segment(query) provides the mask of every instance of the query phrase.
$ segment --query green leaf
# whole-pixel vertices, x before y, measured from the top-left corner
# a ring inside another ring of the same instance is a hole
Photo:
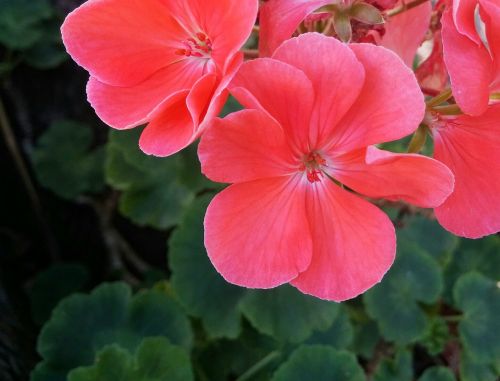
[[[53,309],[63,298],[78,291],[81,291],[89,279],[88,271],[82,265],[74,264],[57,264],[38,274],[33,283],[29,294],[33,319],[36,323],[41,325],[48,320]]]
[[[177,346],[171,345],[167,339],[163,338],[148,338],[143,341],[138,348],[135,357],[128,352],[117,345],[113,345],[106,347],[97,354],[95,365],[88,367],[80,367],[70,372],[68,381],[168,381],[189,381],[194,379],[188,354],[183,348]]]
[[[413,378],[412,357],[410,352],[406,350],[400,350],[396,355],[394,359],[385,359],[380,363],[375,372],[374,377],[374,381],[411,381]]]
[[[438,263],[424,251],[413,245],[407,245],[404,241],[399,244],[399,252],[394,265],[381,283],[366,293],[363,299],[368,313],[377,321],[381,334],[387,339],[402,344],[413,342],[424,334],[427,326],[427,319],[426,315],[419,305],[419,302],[430,304],[435,302],[439,297],[442,290],[442,275]]]
[[[214,185],[201,175],[200,166],[196,157],[195,147],[191,147],[173,156],[166,158],[160,158],[146,155],[139,150],[138,143],[141,129],[137,128],[126,131],[111,131],[108,146],[106,168],[106,177],[108,184],[122,192],[119,203],[120,212],[139,225],[144,225],[161,229],[165,229],[177,224],[182,215],[185,208],[191,204],[197,192],[207,188],[214,188]]]
[[[271,290],[249,290],[241,301],[240,308],[244,315],[259,332],[269,335],[280,341],[300,342],[311,336],[314,330],[326,330],[331,326],[338,313],[339,308],[338,304],[317,299],[302,293],[290,286],[285,285]]]
[[[448,304],[453,304],[453,299],[452,294],[454,286],[458,278],[462,275],[472,271],[477,271],[494,280],[500,279],[500,236],[490,236],[479,240],[475,240],[461,239],[459,248],[454,254],[449,264],[445,270],[445,292],[444,297]]]
[[[53,124],[41,137],[32,157],[35,171],[40,183],[61,197],[68,199],[74,199],[87,192],[94,193],[102,191],[104,187],[104,177],[103,172],[105,152],[102,147],[93,150],[91,149],[93,137],[91,129],[87,126],[71,121],[62,121]]]
[[[338,351],[330,347],[316,345],[318,346],[303,346],[298,348],[282,366],[277,370],[271,381],[296,381],[311,380],[334,381],[364,381],[365,377],[364,373],[353,354],[345,351]]]
[[[378,327],[375,321],[371,320],[361,323],[357,323],[354,327],[354,338],[352,346],[353,351],[357,354],[365,358],[365,359],[369,359],[373,356],[376,346],[380,339],[380,335]]]
[[[460,361],[460,381],[498,381],[498,377],[500,376],[500,368],[495,369],[495,365],[490,363],[486,363],[477,361],[471,358],[467,353],[463,352]]]
[[[448,262],[452,254],[457,249],[459,242],[459,238],[445,231],[436,220],[431,220],[419,215],[410,217],[405,226],[397,230],[398,236],[398,242],[413,243],[421,249],[425,251],[440,263],[444,265]]]
[[[43,70],[55,68],[68,59],[69,55],[67,54],[61,39],[60,24],[60,20],[54,20],[49,23],[44,23],[40,40],[33,46],[24,52],[24,58],[27,64],[37,69]]]
[[[349,316],[344,307],[341,305],[338,313],[332,325],[327,330],[321,331],[317,331],[307,340],[306,344],[321,344],[330,346],[339,349],[344,349],[351,345],[354,336],[353,327],[349,319]]]
[[[418,380],[421,381],[456,381],[455,377],[452,371],[445,367],[438,366],[427,369],[423,374]]]
[[[163,294],[157,291],[143,291],[132,297],[130,287],[123,283],[102,284],[89,295],[78,294],[69,297],[61,302],[53,312],[51,319],[43,328],[38,341],[38,351],[44,360],[45,368],[65,372],[80,366],[88,366],[93,364],[96,352],[108,345],[115,343],[128,350],[133,352],[145,337],[163,336],[169,338],[173,343],[187,347],[191,344],[192,336],[188,320],[182,313],[176,303]]]
[[[210,336],[216,338],[221,337],[236,338],[240,332],[240,313],[237,308],[240,299],[245,292],[245,289],[228,284],[216,271],[209,260],[203,244],[203,220],[206,208],[213,196],[205,196],[196,200],[187,211],[178,228],[172,235],[169,242],[169,262],[172,273],[171,283],[174,291],[179,297],[179,301],[186,309],[190,315],[201,318],[205,329]]]
[[[0,0],[0,43],[11,49],[21,50],[29,48],[39,41],[43,36],[43,32],[42,21],[52,18],[53,10],[48,0]]]
[[[235,112],[239,111],[243,109],[243,107],[233,96],[229,96],[227,101],[220,115],[220,117],[224,117],[234,112]]]
[[[30,381],[67,381],[66,373],[67,372],[51,368],[47,363],[41,362],[35,367],[30,376]]]
[[[436,356],[444,351],[446,343],[451,339],[451,335],[449,331],[447,322],[443,318],[436,316],[430,320],[425,333],[421,339],[420,344],[424,346],[430,355]]]
[[[457,306],[463,313],[463,317],[459,324],[459,331],[460,337],[467,351],[472,359],[483,362],[491,362],[500,359],[500,289],[496,283],[488,278],[478,273],[469,273],[461,277],[457,282],[454,289],[454,298]]]

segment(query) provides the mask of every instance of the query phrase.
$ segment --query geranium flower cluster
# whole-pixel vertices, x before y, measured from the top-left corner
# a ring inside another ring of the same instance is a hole
[[[145,153],[160,156],[172,155],[200,138],[198,151],[203,173],[211,180],[231,184],[213,199],[205,216],[205,247],[216,270],[230,283],[253,288],[271,288],[288,282],[303,292],[327,300],[341,301],[355,297],[380,281],[395,259],[396,247],[395,231],[389,217],[371,201],[379,199],[409,203],[424,208],[434,208],[435,216],[444,228],[457,235],[474,239],[500,231],[500,4],[495,0],[441,0],[434,4],[428,0],[202,0],[89,0],[68,16],[61,30],[66,48],[75,61],[89,71],[88,99],[102,120],[114,128],[125,129],[147,124],[138,143]],[[414,135],[407,153],[392,153],[376,145]],[[243,110],[218,119],[229,92],[244,106]],[[434,138],[434,158],[419,155],[428,134]],[[259,38],[259,50],[242,49],[251,35]],[[430,54],[423,61],[420,53],[427,45]]]

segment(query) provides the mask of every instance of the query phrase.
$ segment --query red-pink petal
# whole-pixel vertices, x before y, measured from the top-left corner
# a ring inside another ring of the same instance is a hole
[[[435,209],[436,217],[443,227],[457,235],[469,238],[477,238],[496,233],[500,230],[500,166],[500,105],[490,106],[486,112],[479,117],[461,116],[434,131],[435,141],[435,158],[441,161],[451,169],[455,176],[455,190],[443,205]]]
[[[435,31],[433,39],[433,48],[431,54],[424,62],[420,64],[415,73],[423,92],[429,95],[436,96],[444,90],[448,81],[448,73],[444,62],[441,31]]]
[[[459,33],[467,37],[473,41],[477,44],[481,44],[481,40],[476,30],[475,19],[475,10],[479,0],[452,0],[453,3],[452,8],[452,19]]]
[[[341,301],[353,298],[367,290],[380,281],[394,261],[396,249],[396,241],[394,228],[390,220],[383,212],[373,205],[346,191],[341,189],[331,181],[323,181],[311,188],[307,196],[307,204],[308,215],[313,241],[313,254],[310,266],[291,283],[303,292],[326,300]]]
[[[487,40],[489,45],[489,48],[492,54],[495,67],[495,79],[491,89],[493,91],[500,91],[500,5],[497,1],[489,0],[480,0],[481,7],[480,8],[481,12],[480,12],[485,24]]]
[[[260,16],[260,25],[259,48],[261,56],[271,56],[274,51],[281,43],[290,38],[301,22],[310,14],[315,10],[325,5],[332,3],[332,0],[271,0],[261,5]]]
[[[299,185],[300,177],[279,177],[232,185],[217,195],[208,207],[205,219],[205,245],[209,257],[216,269],[227,281],[241,286],[253,288],[271,288],[289,282],[308,267],[311,259],[312,243],[305,208],[305,188]]]
[[[330,134],[332,130],[353,104],[358,97],[364,82],[365,76],[364,68],[349,47],[335,39],[316,33],[308,33],[284,42],[275,52],[273,58],[287,63],[302,70],[310,80],[313,85],[316,96],[310,126],[310,143],[313,147],[317,141]]]
[[[189,145],[195,138],[195,130],[192,117],[186,104],[186,99],[188,95],[189,91],[182,91],[173,96],[167,106],[158,110],[150,122],[143,131],[140,138],[139,144],[142,151],[147,154],[161,157],[165,157],[174,154]]]
[[[431,2],[427,1],[421,5],[390,18],[385,27],[386,31],[381,41],[380,45],[385,47],[395,52],[401,57],[408,67],[412,68],[417,49],[421,46],[430,23],[432,8]]]
[[[87,87],[87,93],[88,99],[97,114],[102,120],[113,128],[122,129],[131,128],[143,124],[148,121],[152,112],[169,97],[180,91],[190,89],[202,75],[204,66],[184,59],[159,71],[146,80],[135,86],[129,87],[121,87],[111,86],[101,82],[92,76]]]
[[[291,140],[298,147],[307,147],[312,108],[315,96],[311,82],[302,71],[288,64],[274,59],[264,58],[247,62],[243,64],[232,82],[230,89],[231,93],[237,98],[239,102],[247,108],[260,109],[266,112],[280,124]]]
[[[215,119],[204,133],[199,146],[198,154],[202,167],[202,172],[210,179],[219,182],[226,182],[230,183],[256,180],[260,178],[273,177],[289,174],[296,170],[299,164],[294,167],[294,160],[282,129],[276,122],[265,113],[259,110],[245,110],[231,114],[223,119]]]
[[[472,115],[481,115],[486,109],[489,102],[489,87],[494,78],[493,65],[489,52],[482,44],[478,44],[459,32],[454,24],[451,12],[449,10],[444,12],[441,20],[442,24],[442,28],[444,59],[449,73],[452,88],[454,96],[461,109],[466,113]]]
[[[328,140],[324,142],[327,149],[347,151],[401,138],[415,131],[424,117],[425,109],[424,97],[413,73],[396,54],[383,47],[366,44],[351,44],[350,46],[365,69],[365,83],[357,100],[346,115],[336,126]]]
[[[384,198],[394,201],[402,200],[418,206],[426,208],[437,207],[443,203],[453,190],[454,181],[453,174],[445,165],[436,160],[424,156],[413,154],[397,154],[380,150],[372,146],[337,157],[333,160],[336,167],[331,169],[332,176],[350,188],[371,198]]]
[[[90,0],[68,15],[62,27],[63,40],[67,50],[75,61],[89,71],[92,76],[110,85],[121,86],[133,86],[143,81],[156,71],[179,59],[175,54],[175,50],[179,48],[178,44],[188,36],[185,30],[180,26],[171,13],[166,2],[162,0]]]

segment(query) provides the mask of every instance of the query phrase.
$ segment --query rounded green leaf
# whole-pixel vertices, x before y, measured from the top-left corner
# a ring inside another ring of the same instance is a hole
[[[480,362],[473,359],[466,353],[462,353],[460,360],[460,381],[498,381],[498,377],[500,377],[500,368],[495,368],[495,364],[493,364],[486,362]]]
[[[451,337],[448,326],[447,322],[442,318],[437,316],[432,318],[431,318],[428,325],[425,333],[421,339],[420,344],[424,346],[430,355],[436,356],[441,353],[442,353]]]
[[[426,315],[419,305],[419,302],[431,304],[437,300],[442,290],[442,275],[438,263],[424,251],[413,245],[400,242],[398,255],[394,265],[381,283],[366,293],[363,298],[368,313],[377,321],[382,335],[387,339],[401,344],[405,344],[416,340],[424,334],[427,326],[427,319]]]
[[[375,372],[374,377],[374,381],[412,381],[413,379],[412,356],[410,352],[406,350],[400,350],[395,355],[394,359],[387,358],[381,361]]]
[[[478,273],[469,273],[461,277],[457,282],[454,289],[454,297],[456,306],[463,312],[463,317],[459,324],[459,329],[460,337],[468,353],[471,358],[482,362],[489,361],[494,361],[500,358],[500,289],[496,283],[490,279]]]
[[[188,320],[182,313],[176,303],[158,291],[143,291],[132,297],[130,288],[125,283],[115,283],[101,285],[89,295],[73,295],[62,301],[55,309],[49,322],[44,326],[38,341],[38,350],[47,368],[67,372],[77,367],[91,365],[97,351],[110,344],[117,344],[127,350],[134,351],[144,338],[158,336],[168,337],[174,344],[189,346],[192,340],[192,336]]]
[[[500,279],[500,236],[491,236],[478,240],[461,239],[459,249],[454,253],[450,262],[446,268],[444,273],[445,287],[445,291],[444,295],[445,299],[449,304],[453,304],[453,299],[452,294],[455,283],[459,277],[469,272],[474,271],[478,272],[494,280]]]
[[[97,354],[95,365],[88,367],[81,367],[69,372],[68,381],[189,381],[194,379],[190,363],[189,357],[185,349],[170,344],[168,340],[164,338],[148,338],[143,341],[138,348],[135,356],[131,355],[127,350],[123,349],[116,344],[106,347]]]
[[[167,228],[177,224],[182,215],[185,208],[190,205],[198,191],[211,186],[210,182],[201,175],[200,167],[193,148],[187,149],[176,155],[166,158],[160,158],[146,155],[139,150],[138,143],[141,130],[137,128],[129,131],[112,131],[109,138],[106,167],[106,179],[109,185],[122,192],[119,202],[119,209],[121,213],[139,225],[145,225],[161,229]]]
[[[191,315],[200,318],[207,333],[212,337],[222,337],[235,338],[240,334],[240,313],[237,308],[240,299],[246,291],[242,288],[234,286],[226,282],[215,270],[208,257],[203,244],[203,220],[206,209],[212,196],[205,196],[195,201],[187,211],[177,228],[172,235],[169,242],[169,264],[172,271],[171,283],[174,291],[179,298],[179,301]]]
[[[85,267],[77,264],[57,264],[38,274],[31,286],[29,295],[33,320],[38,324],[42,324],[48,320],[53,309],[63,298],[78,291],[81,291],[89,279],[89,274]]]
[[[241,301],[240,308],[244,315],[259,332],[270,335],[280,341],[300,342],[310,337],[315,330],[326,330],[331,326],[338,313],[339,308],[338,304],[317,299],[301,293],[296,289],[287,285],[270,290],[248,291]]]
[[[456,249],[459,243],[459,238],[444,230],[436,220],[431,220],[423,216],[415,215],[408,219],[404,227],[397,230],[398,240],[399,243],[404,242],[407,244],[411,243],[416,245],[442,264],[446,264],[449,260],[452,254]]]
[[[355,353],[367,359],[372,358],[377,344],[380,340],[380,333],[376,322],[372,320],[369,320],[365,322],[358,322],[354,327],[354,339],[352,344],[352,348]]]
[[[339,349],[344,349],[351,345],[354,336],[353,327],[350,321],[349,316],[345,309],[341,305],[339,311],[332,325],[328,329],[321,331],[317,331],[307,340],[307,344],[321,344],[330,346]]]
[[[449,369],[445,367],[437,366],[439,367],[433,367],[426,370],[418,380],[421,381],[454,381],[456,380],[454,375],[452,371]]]
[[[272,381],[299,381],[310,380],[333,381],[365,381],[365,376],[363,371],[353,354],[345,351],[338,351],[330,347],[316,345],[318,346],[303,346],[294,351],[290,357],[276,372],[272,378]]]
[[[103,147],[91,150],[93,137],[91,129],[87,126],[71,121],[62,121],[52,125],[40,138],[32,157],[35,173],[41,184],[61,197],[68,199],[73,199],[87,192],[94,193],[102,191],[104,187],[104,167],[105,153]]]

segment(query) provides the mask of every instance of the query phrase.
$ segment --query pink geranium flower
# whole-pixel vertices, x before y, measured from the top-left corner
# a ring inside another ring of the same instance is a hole
[[[442,15],[442,30],[444,58],[449,73],[454,96],[461,109],[466,113],[472,115],[479,115],[486,111],[489,103],[489,97],[492,92],[500,91],[500,3],[496,0],[454,0],[451,7]],[[478,7],[481,18],[484,22],[485,30],[484,37],[476,28],[475,17],[476,7]],[[482,37],[486,38],[487,42],[483,41]]]
[[[446,166],[430,158],[412,154],[396,154],[381,150],[371,145],[401,138],[413,132],[424,117],[424,101],[414,75],[395,54],[384,48],[366,44],[345,45],[335,39],[314,33],[289,40],[276,50],[272,58],[263,58],[243,64],[232,85],[231,92],[248,109],[214,121],[203,136],[198,150],[203,172],[213,181],[234,183],[213,198],[205,218],[205,243],[210,260],[227,281],[250,288],[270,288],[289,282],[303,292],[325,299],[339,301],[355,297],[380,281],[393,262],[395,254],[395,231],[390,219],[379,209],[360,196],[406,201],[422,207],[439,206],[453,190],[453,176]]]
[[[140,138],[140,146],[144,152],[160,156],[170,155],[189,145],[199,135],[207,121],[218,114],[227,96],[225,89],[243,59],[238,51],[247,39],[255,22],[258,6],[258,0],[89,0],[67,17],[62,27],[62,33],[65,46],[74,60],[90,72],[91,77],[87,87],[88,99],[102,120],[114,128],[125,129],[148,123]]]
[[[444,163],[451,169],[455,176],[455,189],[451,196],[439,207],[435,211],[436,217],[443,227],[457,235],[469,238],[476,238],[500,232],[500,204],[499,200],[500,190],[500,152],[498,148],[500,144],[500,104],[488,106],[486,111],[480,116],[475,117],[466,115],[446,117],[442,116],[434,122],[432,130],[435,141],[435,158]]]

